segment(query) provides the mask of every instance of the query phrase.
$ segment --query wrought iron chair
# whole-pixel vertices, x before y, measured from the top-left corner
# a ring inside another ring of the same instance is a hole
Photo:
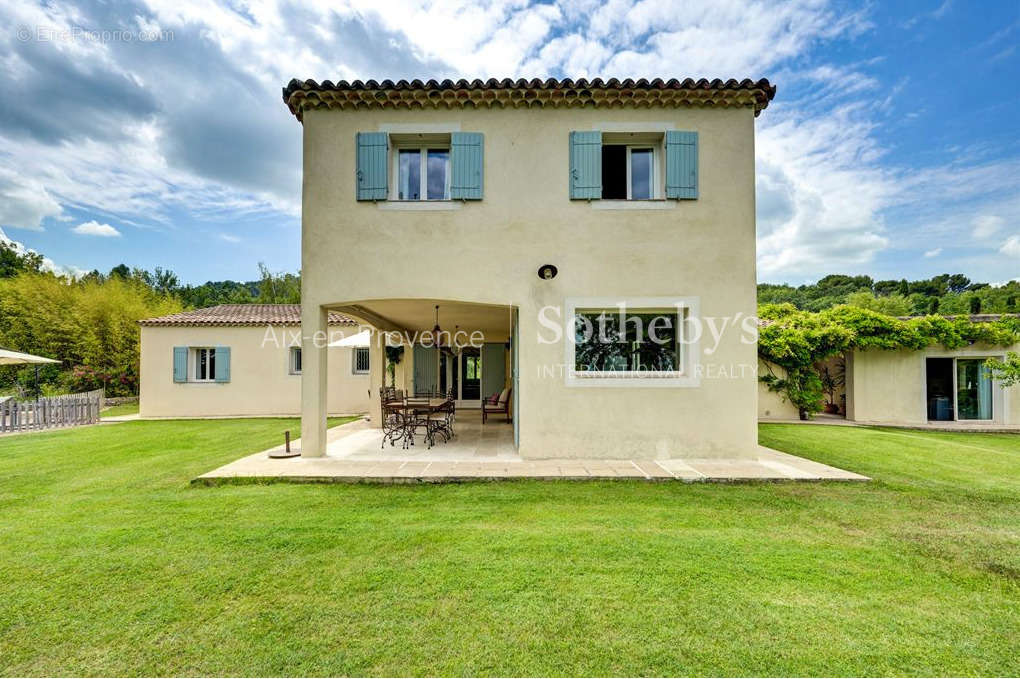
[[[396,398],[395,390],[385,387],[380,389],[380,396],[383,436],[381,448],[385,448],[385,444],[388,440],[392,447],[398,439],[404,439],[406,423],[404,410],[396,405],[400,403]],[[402,444],[406,447],[406,443]]]

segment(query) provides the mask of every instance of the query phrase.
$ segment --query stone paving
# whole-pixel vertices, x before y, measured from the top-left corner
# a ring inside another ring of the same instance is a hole
[[[381,447],[381,432],[362,420],[328,430],[327,456],[318,458],[270,458],[268,453],[281,450],[282,446],[245,457],[195,478],[194,482],[211,484],[238,479],[273,480],[300,482],[366,482],[391,483],[486,481],[516,479],[573,480],[614,479],[699,482],[822,480],[867,481],[868,477],[759,446],[754,457],[743,459],[645,459],[595,460],[582,458],[526,460],[519,457],[513,447],[511,426],[498,420],[481,425],[477,412],[458,412],[457,437],[448,443],[439,443],[430,450],[420,442],[412,448]],[[298,439],[291,445],[298,451],[301,445]]]

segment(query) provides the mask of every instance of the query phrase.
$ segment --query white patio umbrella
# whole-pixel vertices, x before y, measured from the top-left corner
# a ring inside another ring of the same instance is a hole
[[[328,347],[370,347],[371,335],[370,330],[365,330],[351,336],[340,339],[330,343]]]
[[[6,349],[0,347],[0,365],[12,365],[35,364],[35,371],[36,395],[38,400],[39,389],[38,385],[39,381],[38,369],[38,365],[43,364],[51,364],[60,363],[60,361]]]
[[[6,349],[0,348],[0,365],[37,364],[49,364],[60,363],[60,361]]]

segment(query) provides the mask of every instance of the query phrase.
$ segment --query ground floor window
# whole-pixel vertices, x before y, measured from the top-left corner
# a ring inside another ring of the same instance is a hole
[[[695,298],[639,298],[616,301],[583,298],[567,301],[567,328],[570,335],[567,345],[568,386],[638,384],[648,386],[696,386],[697,381],[690,358],[697,352],[692,348],[688,328]],[[587,303],[601,301],[608,303],[597,305]]]
[[[355,348],[353,358],[353,374],[362,374],[369,373],[370,369],[370,355],[368,347],[358,347],[360,348]]]
[[[994,416],[993,400],[995,396],[991,371],[987,366],[985,357],[969,358],[926,358],[926,391],[928,419],[935,421],[972,420],[992,420]]]
[[[634,310],[621,314],[619,309],[578,310],[575,316],[575,356],[574,369],[579,372],[604,373],[680,373],[680,324],[676,309],[662,311]]]
[[[193,369],[192,373],[194,381],[215,381],[216,377],[216,352],[214,348],[192,348],[192,365]]]
[[[300,375],[302,372],[302,347],[290,347],[289,364],[289,373],[295,375]]]

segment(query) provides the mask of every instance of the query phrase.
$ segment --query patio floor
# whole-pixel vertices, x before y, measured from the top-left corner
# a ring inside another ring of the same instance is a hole
[[[755,459],[633,459],[613,460],[557,459],[523,460],[513,448],[512,427],[500,418],[491,419],[483,427],[478,411],[458,411],[455,439],[428,449],[420,442],[406,451],[398,446],[381,448],[381,432],[363,419],[328,430],[327,456],[320,458],[271,458],[268,453],[282,450],[282,446],[245,457],[195,478],[194,483],[214,483],[242,479],[302,482],[372,482],[385,483],[452,482],[519,479],[560,479],[564,480],[627,479],[698,482],[822,480],[867,481],[867,477],[760,446]],[[300,449],[298,440],[291,444],[294,450]]]

